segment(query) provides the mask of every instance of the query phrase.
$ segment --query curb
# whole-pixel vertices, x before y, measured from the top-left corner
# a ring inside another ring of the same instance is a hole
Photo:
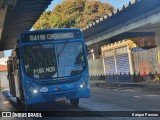
[[[135,88],[133,87],[140,88],[145,90],[160,91],[160,84],[155,85],[157,84],[152,85],[154,84],[138,84],[124,83],[92,83],[91,86],[93,86],[94,88],[94,86],[103,88],[110,87],[114,87],[112,88],[119,87],[125,87],[123,88],[127,87],[125,88],[132,87]]]

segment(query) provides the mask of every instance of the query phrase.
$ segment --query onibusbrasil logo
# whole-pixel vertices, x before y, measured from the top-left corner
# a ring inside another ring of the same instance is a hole
[[[28,113],[22,112],[24,113],[12,112],[2,112],[1,116],[4,117],[42,117],[42,114],[40,113],[34,113],[26,112]]]

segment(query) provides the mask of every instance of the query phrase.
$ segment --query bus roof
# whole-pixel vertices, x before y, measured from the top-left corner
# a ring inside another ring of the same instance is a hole
[[[43,32],[41,33],[45,32],[58,31],[66,31],[73,30],[77,30],[82,31],[78,28],[55,28],[51,29],[45,29],[41,30],[29,31],[20,33],[20,35],[27,34],[36,33],[40,33]]]

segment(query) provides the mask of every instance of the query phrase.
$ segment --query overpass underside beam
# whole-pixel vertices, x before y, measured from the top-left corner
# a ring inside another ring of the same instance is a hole
[[[105,41],[110,38],[117,35],[127,32],[131,32],[143,26],[151,24],[152,25],[157,23],[160,22],[160,12],[158,12],[156,13],[151,15],[135,21],[128,23],[127,23],[124,25],[120,27],[115,28],[111,30],[103,31],[103,33],[100,33],[96,35],[86,39],[86,44],[89,45],[96,43],[101,42],[105,40]],[[146,32],[145,30],[144,32]]]
[[[6,6],[13,7],[16,5],[17,0],[1,0],[0,3],[0,8],[3,8],[3,10]]]

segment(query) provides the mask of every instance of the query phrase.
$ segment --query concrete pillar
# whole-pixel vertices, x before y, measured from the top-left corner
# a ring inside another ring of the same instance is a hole
[[[156,31],[158,32],[155,32],[155,42],[157,47],[160,47],[160,31]]]
[[[6,14],[7,8],[6,6],[3,10],[3,8],[0,9],[0,39],[1,41],[1,36],[4,24]]]
[[[98,49],[100,49],[99,45],[97,44],[95,44],[93,50],[94,48],[94,53],[95,59],[99,59],[100,57],[99,52],[98,54]]]

